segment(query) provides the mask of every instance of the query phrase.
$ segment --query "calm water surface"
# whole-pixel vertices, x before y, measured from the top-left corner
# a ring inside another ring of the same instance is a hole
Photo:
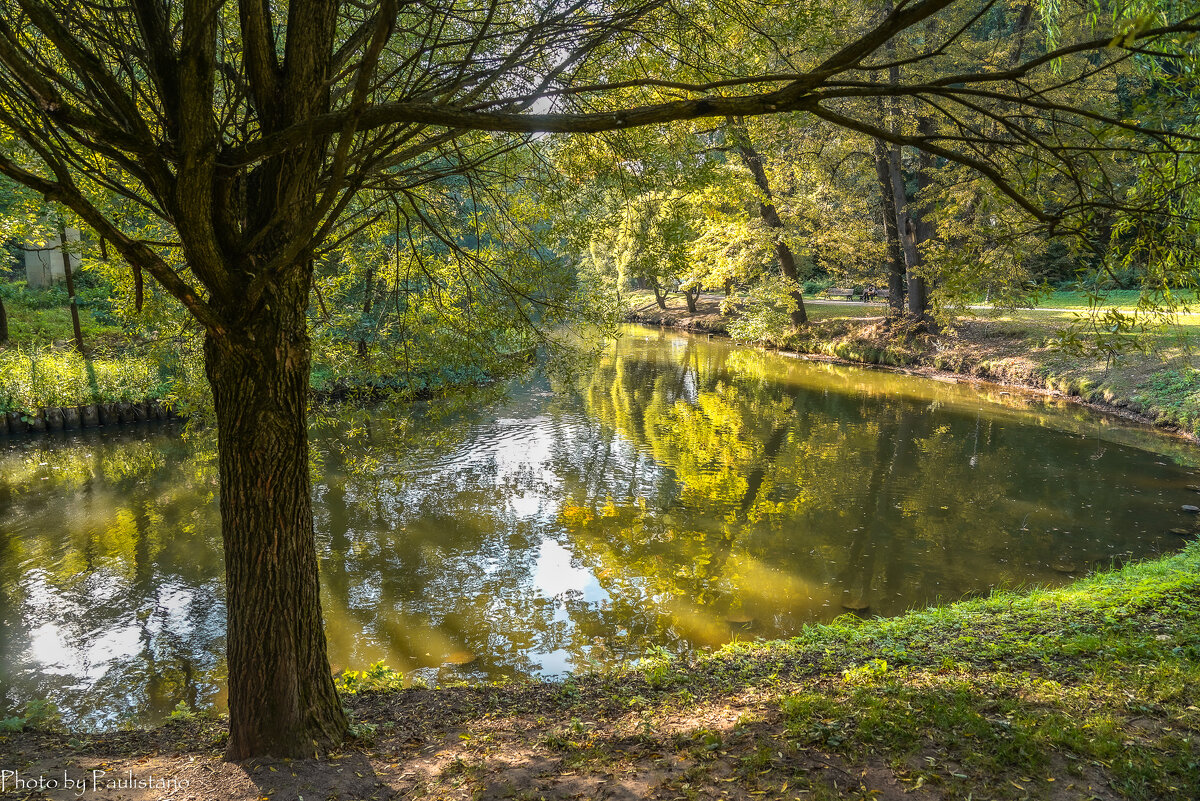
[[[880,616],[1006,586],[1062,583],[1100,565],[1177,550],[1183,540],[1167,530],[1193,523],[1179,507],[1198,498],[1186,485],[1200,482],[1191,446],[1067,407],[1057,408],[1013,394],[805,361],[686,336],[631,328],[577,385],[555,393],[543,377],[519,383],[499,402],[429,420],[375,417],[314,423],[314,496],[328,635],[334,668],[362,668],[376,661],[429,678],[552,675],[635,657],[652,645],[680,651],[717,646],[733,638],[780,637],[851,610]],[[0,713],[9,714],[32,698],[51,698],[75,727],[157,721],[182,700],[195,709],[223,705],[223,595],[214,452],[205,437],[184,441],[174,429],[143,429],[0,440]]]

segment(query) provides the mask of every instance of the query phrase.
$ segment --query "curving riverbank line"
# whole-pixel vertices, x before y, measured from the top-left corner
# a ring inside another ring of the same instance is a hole
[[[11,411],[0,414],[0,436],[34,434],[133,424],[153,421],[176,420],[183,418],[159,400],[148,400],[135,403],[129,402],[105,403],[63,407],[39,407],[35,413]]]
[[[1139,393],[1141,376],[1121,374],[1120,369],[1096,359],[1066,356],[1046,346],[1035,336],[1023,336],[1008,327],[984,320],[962,320],[954,336],[925,336],[906,339],[894,337],[881,316],[821,319],[778,343],[739,343],[792,354],[806,359],[878,369],[957,383],[985,384],[1067,401],[1200,444],[1197,428],[1200,420],[1185,418],[1180,411],[1189,401],[1181,392],[1148,398]],[[721,315],[717,303],[699,304],[696,314],[675,308],[640,307],[627,311],[625,322],[712,336],[733,338],[728,328],[729,318]],[[1152,375],[1141,382],[1153,382]]]

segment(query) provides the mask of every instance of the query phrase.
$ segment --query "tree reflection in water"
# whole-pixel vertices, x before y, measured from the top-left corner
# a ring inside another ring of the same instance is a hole
[[[780,637],[852,609],[878,615],[1005,586],[1055,583],[1116,559],[1153,554],[1180,545],[1170,533],[1196,479],[1183,448],[1144,432],[1103,423],[1076,408],[1059,409],[956,385],[816,363],[643,328],[614,344],[578,385],[556,394],[536,376],[488,402],[439,402],[405,415],[350,413],[314,422],[314,494],[330,655],[336,667],[361,668],[377,660],[426,678],[548,675],[637,657],[656,644],[678,652],[748,637]],[[0,441],[0,620],[0,685],[5,715],[32,698],[52,698],[74,725],[112,726],[123,713],[140,723],[161,719],[180,701],[195,709],[221,705],[224,609],[213,450],[204,435],[183,440],[175,430],[142,429]]]

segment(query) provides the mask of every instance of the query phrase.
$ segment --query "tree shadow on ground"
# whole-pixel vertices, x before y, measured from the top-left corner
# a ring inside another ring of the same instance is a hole
[[[394,791],[377,774],[369,758],[363,753],[347,752],[340,757],[318,760],[294,760],[283,762],[250,762],[240,765],[246,776],[258,789],[258,796],[276,799],[325,799],[329,798],[386,799],[394,797]]]

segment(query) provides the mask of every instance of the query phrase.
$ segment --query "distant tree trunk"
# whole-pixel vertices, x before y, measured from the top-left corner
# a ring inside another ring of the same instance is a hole
[[[909,233],[910,227],[908,195],[900,165],[900,148],[888,148],[888,166],[893,192],[893,203],[895,210],[897,231],[906,269],[906,283],[908,282],[913,270],[919,264],[919,254]]]
[[[900,168],[900,157],[898,148],[890,148],[889,167],[894,193],[898,231],[905,261],[907,276],[907,311],[914,319],[928,323],[926,289],[924,280],[920,273],[922,262],[919,244],[928,233],[929,226],[922,221],[920,212],[909,200]],[[927,178],[918,177],[919,184],[927,185]]]
[[[2,298],[0,298],[0,344],[7,342],[9,335],[8,324],[6,310],[4,306]]]
[[[908,303],[910,314],[922,322],[929,331],[936,331],[936,325],[928,313],[929,306],[926,281],[919,271],[910,274]],[[918,245],[933,238],[933,226],[929,219],[927,207],[911,205],[908,211],[912,231],[913,247],[918,259],[917,266],[923,265]],[[933,156],[924,151],[918,151],[917,194],[927,198],[927,191],[932,185]],[[937,133],[935,123],[929,116],[922,115],[918,117],[918,132],[924,137],[931,138]],[[938,25],[937,20],[932,18],[925,21],[927,41],[935,41]]]
[[[657,278],[651,278],[649,282],[654,292],[656,303],[663,310],[667,309],[665,301],[667,293],[660,285]]]
[[[689,313],[696,313],[697,307],[697,300],[700,293],[700,289],[698,286],[697,288],[684,290],[685,300]]]
[[[918,269],[909,273],[908,292],[908,308],[911,315],[925,324],[931,331],[935,327],[928,313],[928,296],[926,282],[919,269],[924,263],[919,248],[920,244],[932,238],[933,226],[928,219],[927,210],[918,205],[908,204],[908,225],[911,230],[912,248],[915,258],[914,266]],[[918,156],[917,187],[919,195],[925,193],[932,183],[931,171],[933,167],[933,158],[922,151]],[[923,116],[919,121],[919,128],[923,135],[930,136],[934,133],[931,120]]]
[[[77,350],[81,355],[84,351],[84,347],[71,266],[70,261],[70,255],[67,249],[67,241],[65,224],[60,221],[59,226],[59,232],[60,248],[63,260],[65,281],[68,294],[73,327],[75,345]]]
[[[925,282],[918,272],[922,264],[919,248],[917,246],[921,239],[919,226],[914,220],[913,214],[908,213],[905,220],[905,250],[916,255],[911,259],[908,273],[907,302],[908,313],[917,320],[925,320],[927,305]]]
[[[1034,6],[1032,2],[1026,2],[1022,6],[1017,18],[1012,36],[1016,39],[1012,57],[1010,61],[1010,66],[1015,67],[1020,64],[1022,59],[1026,40],[1026,35],[1030,27]]]
[[[889,311],[896,316],[902,316],[904,312],[906,265],[898,225],[895,191],[892,181],[890,147],[880,139],[874,141],[874,157],[881,198],[881,208],[884,226],[888,260],[887,267],[889,298]]]
[[[751,172],[760,193],[759,207],[760,215],[767,227],[776,231],[775,250],[781,273],[787,279],[799,283],[799,278],[794,254],[783,237],[784,225],[773,202],[773,197],[769,182],[761,156],[754,147],[744,126],[731,120],[730,126],[734,136],[735,147],[745,167]],[[807,316],[802,294],[797,288],[791,294],[796,307],[791,314],[792,323],[796,328],[807,324]]]
[[[364,300],[360,325],[366,325],[367,319],[371,312],[373,291],[375,280],[375,273],[373,261],[368,264],[365,280]],[[357,351],[359,358],[365,360],[368,354],[368,348],[367,343],[362,336],[360,328],[360,337]]]
[[[922,265],[920,250],[918,246],[927,230],[921,223],[919,211],[910,203],[901,168],[901,153],[898,145],[886,148],[888,159],[888,169],[893,191],[897,232],[902,248],[906,268],[907,310],[914,318],[928,324],[925,283],[919,272]],[[887,71],[890,85],[898,86],[900,82],[900,69],[898,65],[895,41],[890,39],[886,46],[889,59],[893,62]],[[889,127],[893,133],[899,133],[897,122],[893,113],[894,109],[889,106],[887,114]],[[892,0],[884,0],[881,11],[883,15],[891,14],[894,7]],[[923,188],[927,183],[928,176],[918,175],[918,187]],[[904,307],[894,305],[898,302],[894,294],[888,301],[893,309]],[[920,164],[922,174],[928,162],[922,155]],[[927,123],[922,118],[922,128]],[[889,275],[889,288],[891,291],[891,279]]]
[[[230,739],[226,756],[234,761],[261,755],[308,757],[342,738],[347,726],[329,669],[322,619],[312,511],[306,414],[311,353],[305,317],[311,274],[302,263],[282,274],[255,317],[217,333],[210,331],[205,338],[205,371],[212,387],[219,442],[220,506],[226,570]]]
[[[730,278],[726,278],[724,282],[723,287],[724,293],[727,298],[732,292],[733,284],[733,280]]]

